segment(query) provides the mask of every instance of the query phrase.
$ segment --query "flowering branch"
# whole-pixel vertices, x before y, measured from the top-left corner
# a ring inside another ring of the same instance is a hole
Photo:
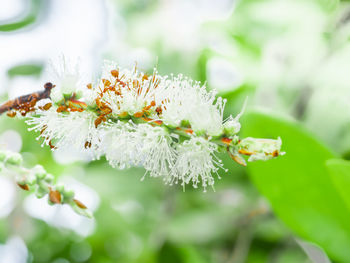
[[[17,185],[23,190],[32,192],[39,198],[43,198],[44,196],[48,196],[48,202],[50,205],[59,204],[67,204],[78,214],[91,218],[92,216],[90,212],[84,204],[78,200],[74,198],[75,194],[72,190],[68,190],[62,185],[55,185],[53,175],[47,173],[42,166],[38,165],[30,169],[23,167],[23,162],[21,154],[0,150],[0,174],[11,174],[15,175]]]
[[[8,108],[12,110],[19,110],[24,117],[28,112],[32,113],[26,123],[33,126],[29,129],[40,132],[39,138],[43,138],[43,145],[49,145],[53,150],[57,148],[75,148],[81,151],[89,152],[96,158],[105,155],[111,166],[121,169],[132,166],[143,166],[151,177],[162,177],[166,183],[171,184],[180,182],[183,187],[191,181],[195,188],[200,182],[204,188],[215,185],[212,174],[223,168],[222,161],[216,157],[216,152],[227,152],[232,159],[241,165],[247,166],[244,156],[249,156],[248,161],[267,160],[280,156],[281,140],[246,138],[241,140],[238,136],[241,127],[239,120],[242,113],[223,121],[223,112],[226,101],[220,97],[216,98],[215,91],[208,92],[204,86],[180,75],[176,77],[159,76],[156,71],[151,75],[140,72],[135,68],[131,70],[118,68],[114,63],[106,63],[101,79],[95,84],[80,85],[76,74],[69,72],[61,72],[61,76],[57,81],[57,87],[47,92],[45,96],[36,96],[36,101],[26,108],[19,102],[17,107]],[[48,96],[49,100],[39,106],[35,102]]]
[[[52,83],[49,82],[44,85],[44,91],[37,92],[19,97],[13,100],[11,100],[7,102],[0,106],[0,114],[7,112],[8,117],[15,117],[17,113],[15,112],[18,111],[22,116],[26,116],[27,113],[35,111],[35,106],[37,102],[41,100],[50,98],[51,89],[55,87]]]

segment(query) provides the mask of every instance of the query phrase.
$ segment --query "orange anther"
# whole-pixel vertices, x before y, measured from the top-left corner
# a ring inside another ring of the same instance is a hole
[[[238,150],[239,153],[244,155],[248,155],[249,156],[253,154],[253,152],[250,152],[244,149],[242,149]]]
[[[233,154],[229,151],[228,150],[229,155],[233,161],[234,160],[237,163],[243,166],[247,166],[245,160],[239,155]]]
[[[24,190],[29,191],[29,186],[27,184],[23,184],[17,183],[17,184],[20,188]]]
[[[52,203],[59,204],[61,203],[61,196],[60,192],[56,190],[52,190],[50,189],[49,195],[49,199]]]
[[[155,120],[154,123],[156,123],[158,125],[162,125],[163,123],[163,121],[159,120]]]
[[[186,133],[193,134],[193,130],[191,129],[186,129],[184,130]]]
[[[43,110],[47,111],[48,110],[52,107],[52,103],[49,103],[45,104],[43,107],[42,106]]]
[[[87,209],[87,208],[83,203],[76,199],[73,199],[73,200],[78,207],[82,209]]]
[[[110,86],[111,84],[111,82],[110,81],[106,79],[102,79],[102,84],[103,82],[104,86]]]
[[[49,144],[50,149],[55,149],[57,148],[53,145],[51,140],[50,139]]]
[[[278,150],[274,150],[276,151],[272,152],[272,156],[275,157],[279,156],[279,154]]]
[[[233,140],[225,137],[220,140],[227,145],[230,145],[232,141]]]
[[[95,126],[96,129],[102,122],[105,122],[107,120],[105,116],[103,115],[99,116],[94,122]]]
[[[14,111],[9,111],[11,112],[7,112],[6,116],[7,114],[7,116],[12,118],[16,116],[16,112]]]
[[[144,113],[142,112],[136,112],[133,116],[137,118],[138,118],[142,117]]]
[[[117,70],[111,70],[111,75],[116,78],[118,78],[119,74],[119,71]]]
[[[162,107],[160,106],[158,106],[155,111],[159,114],[162,113]]]
[[[86,140],[84,147],[85,149],[90,148],[91,148],[91,144],[92,146],[91,142],[87,141]]]
[[[56,111],[58,112],[62,112],[67,110],[67,107],[65,106],[59,106]]]

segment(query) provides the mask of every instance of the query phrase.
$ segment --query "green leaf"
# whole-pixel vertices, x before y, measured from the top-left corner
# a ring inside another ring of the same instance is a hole
[[[21,75],[35,75],[39,76],[41,74],[43,67],[42,65],[38,64],[21,64],[23,65],[18,65],[13,67],[9,69],[7,73],[10,78]]]
[[[339,0],[317,0],[320,4],[321,6],[325,11],[332,12],[338,8],[339,4]]]
[[[328,160],[326,163],[328,169],[332,180],[335,186],[349,208],[350,210],[350,161],[343,160],[339,159],[331,159],[333,160]]]
[[[26,16],[19,16],[22,17],[18,20],[4,24],[0,24],[0,32],[5,32],[17,30],[21,29],[36,22],[39,16],[39,12],[41,11],[43,3],[44,3],[43,0],[31,0],[30,10]]]
[[[265,114],[256,112],[251,112],[246,114],[242,120],[243,136],[270,138],[282,137],[282,149],[287,154],[266,162],[260,161],[248,164],[248,171],[254,183],[263,195],[269,200],[276,215],[299,236],[322,246],[331,257],[342,262],[350,262],[350,254],[348,250],[350,246],[350,214],[344,202],[334,186],[326,168],[325,162],[335,156],[332,152],[314,138],[297,123],[291,120],[269,116]]]

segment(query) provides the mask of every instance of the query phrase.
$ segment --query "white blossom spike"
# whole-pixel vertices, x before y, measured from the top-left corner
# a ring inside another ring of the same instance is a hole
[[[100,79],[96,84],[86,83],[79,90],[82,95],[81,99],[76,92],[66,93],[62,88],[56,87],[51,94],[51,102],[41,106],[16,107],[22,109],[28,108],[28,112],[34,111],[27,121],[32,130],[40,132],[39,138],[43,138],[43,143],[53,148],[73,148],[93,153],[96,158],[105,155],[111,166],[121,169],[142,165],[146,170],[145,175],[162,178],[168,184],[180,183],[184,188],[186,184],[191,184],[195,187],[202,185],[204,189],[214,185],[214,177],[223,166],[222,162],[216,157],[216,152],[227,152],[237,164],[246,165],[244,155],[249,156],[249,161],[270,159],[280,155],[281,140],[247,138],[242,140],[237,136],[241,127],[239,120],[245,108],[234,118],[232,116],[223,122],[223,117],[226,100],[216,96],[216,91],[207,91],[206,87],[197,82],[182,76],[160,76],[155,69],[151,75],[139,71],[136,66],[131,69],[124,69],[111,62],[106,62]]]

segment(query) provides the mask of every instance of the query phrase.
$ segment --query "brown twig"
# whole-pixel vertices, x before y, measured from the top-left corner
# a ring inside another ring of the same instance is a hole
[[[10,100],[6,102],[0,106],[0,115],[6,112],[8,112],[12,110],[17,110],[21,112],[21,114],[25,116],[27,112],[33,111],[35,106],[37,102],[43,99],[50,98],[50,94],[52,89],[56,86],[49,82],[44,85],[44,90],[39,92],[35,92],[27,95],[20,96],[13,100]]]

